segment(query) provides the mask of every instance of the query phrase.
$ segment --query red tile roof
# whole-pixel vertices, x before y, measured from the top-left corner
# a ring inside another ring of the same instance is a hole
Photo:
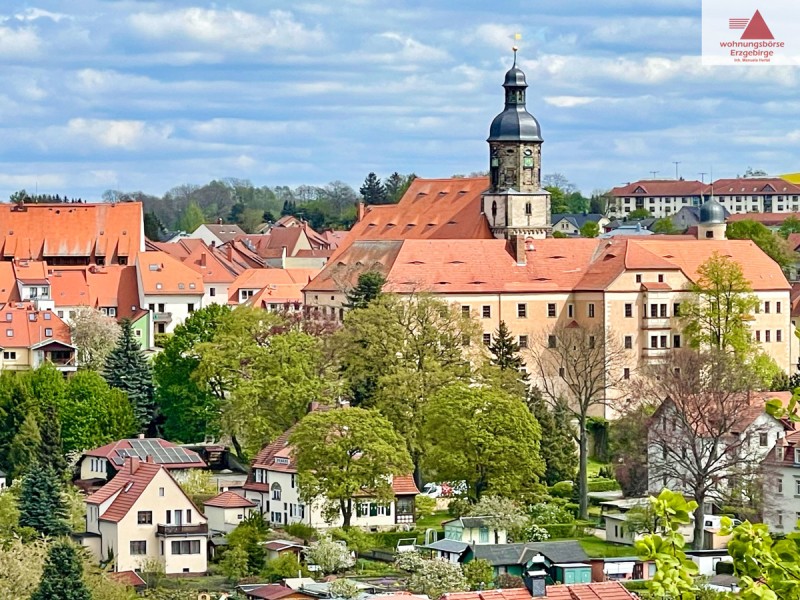
[[[719,179],[713,182],[715,196],[716,195],[747,194],[757,194],[772,193],[783,194],[787,193],[792,194],[800,194],[800,186],[791,183],[779,177],[764,177],[762,178],[739,178]]]
[[[180,446],[160,438],[135,438],[120,440],[86,452],[84,456],[100,457],[106,458],[111,466],[116,470],[121,470],[124,457],[136,453],[133,449],[135,445],[143,450],[148,449],[141,442],[146,440],[146,444],[151,445],[155,444],[162,449],[174,449]],[[180,455],[175,454],[169,451],[165,452],[146,452],[138,458],[151,457],[154,464],[163,464],[168,469],[203,468],[208,467],[199,454],[187,448],[180,448]],[[186,456],[189,460],[181,462],[167,462],[171,457],[173,461],[176,456]]]
[[[97,257],[104,257],[108,265],[116,261],[118,256],[132,257],[144,247],[142,203],[137,202],[128,203],[27,204],[21,209],[11,203],[0,204],[0,244],[3,256],[21,259],[41,259],[54,256],[65,257],[89,257],[92,262],[96,262]]]
[[[201,275],[205,284],[229,284],[247,268],[245,266],[228,259],[226,252],[219,247],[210,247],[201,239],[183,238],[173,243],[149,243],[148,245],[151,249],[163,251]]]
[[[232,240],[241,235],[246,233],[236,224],[228,224],[208,223],[204,225],[207,230],[213,234],[224,243]]]
[[[239,290],[244,289],[262,290],[255,295],[251,302],[255,306],[263,306],[272,303],[302,303],[303,299],[302,289],[320,272],[316,269],[289,269],[266,268],[262,269],[247,269],[233,281],[228,290],[229,297],[228,304],[239,304]]]
[[[630,600],[636,597],[619,582],[601,582],[597,583],[547,586],[546,591],[546,598],[553,600]]]
[[[525,588],[508,588],[506,589],[496,589],[479,591],[446,593],[441,596],[441,600],[531,600],[531,593]]]
[[[141,578],[139,574],[134,571],[120,571],[118,572],[111,572],[107,574],[109,578],[117,583],[134,587],[146,586],[146,582]]]
[[[245,508],[258,506],[255,503],[231,491],[226,491],[204,502],[205,506],[224,508]]]
[[[786,219],[790,218],[800,219],[800,213],[796,212],[786,212],[784,213],[740,213],[730,215],[725,221],[729,223],[747,220],[758,222],[768,227],[773,226],[780,226]],[[799,189],[797,193],[800,193]]]
[[[300,227],[274,227],[266,234],[243,235],[236,237],[237,241],[242,241],[250,245],[261,258],[277,258],[281,256],[285,246],[287,256],[295,256],[298,250],[304,247],[312,247],[304,228]]]
[[[140,309],[139,304],[137,275],[135,264],[125,266],[113,265],[98,267],[69,268],[57,267],[48,269],[48,277],[51,287],[51,296],[57,308],[65,307],[86,306],[94,308],[116,307],[118,319],[129,318],[138,313]]]
[[[653,179],[649,180],[640,180],[626,185],[613,188],[609,193],[613,196],[618,197],[631,196],[629,197],[642,196],[699,196],[702,194],[710,193],[710,185],[696,180],[682,180],[666,179],[662,180]]]
[[[269,600],[278,600],[295,593],[295,591],[288,587],[278,584],[269,584],[251,590],[246,592],[246,594],[249,598],[253,598]]]
[[[143,293],[147,295],[204,295],[204,286],[202,278],[198,273],[163,251],[148,251],[138,253],[137,257],[138,273],[141,280]]]
[[[420,493],[414,481],[413,476],[409,475],[405,476],[395,476],[392,480],[392,486],[393,490],[396,495],[415,495]]]
[[[0,348],[30,348],[47,340],[52,340],[71,347],[72,342],[69,326],[52,311],[36,309],[32,302],[9,302],[0,306]]]
[[[356,223],[334,253],[333,259],[356,240],[373,239],[390,240],[413,239],[489,239],[493,238],[486,219],[482,213],[482,193],[489,188],[489,180],[485,177],[437,179],[415,179],[397,205],[367,206],[363,218]]]

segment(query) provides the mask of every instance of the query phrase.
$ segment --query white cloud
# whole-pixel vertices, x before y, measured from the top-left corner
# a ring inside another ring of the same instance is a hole
[[[299,49],[318,46],[324,42],[325,36],[320,29],[310,29],[296,20],[290,12],[275,9],[262,16],[233,9],[219,10],[194,7],[162,13],[138,13],[130,16],[129,21],[135,30],[144,37],[174,41],[181,38],[187,41],[216,48],[240,50],[248,52],[257,52],[267,47],[283,49]]]
[[[313,132],[314,128],[307,122],[283,121],[279,122],[273,121],[260,121],[241,119],[217,118],[206,121],[193,123],[188,126],[188,130],[197,137],[214,139],[219,138],[227,140],[232,138],[252,141],[256,138],[264,138],[272,136],[280,136],[288,134],[308,134]]]
[[[41,41],[37,34],[33,29],[27,28],[15,29],[7,27],[0,27],[0,57],[17,58],[28,58],[39,54]]]
[[[594,97],[568,96],[546,96],[542,99],[547,103],[558,108],[570,108],[591,103],[598,99]]]
[[[446,60],[450,57],[447,52],[436,47],[424,44],[415,39],[410,36],[394,32],[384,32],[378,37],[388,40],[399,45],[400,49],[394,56],[394,60],[414,62],[429,62]]]
[[[63,19],[71,19],[74,17],[60,13],[56,13],[42,9],[36,8],[28,8],[23,11],[14,15],[14,18],[19,21],[33,21],[44,18],[49,19],[55,22],[59,22]]]
[[[101,146],[109,148],[135,149],[146,141],[154,142],[166,140],[174,129],[170,126],[148,126],[144,121],[124,120],[111,120],[76,118],[70,120],[67,125],[67,134],[72,137],[88,139]]]

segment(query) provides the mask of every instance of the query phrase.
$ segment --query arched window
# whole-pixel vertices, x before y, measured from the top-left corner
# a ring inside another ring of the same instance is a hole
[[[495,201],[493,201],[491,209],[492,215],[494,217],[496,217],[497,213],[497,202]]]
[[[276,483],[273,483],[271,487],[271,499],[274,500],[280,501],[281,499],[281,488],[280,484]]]

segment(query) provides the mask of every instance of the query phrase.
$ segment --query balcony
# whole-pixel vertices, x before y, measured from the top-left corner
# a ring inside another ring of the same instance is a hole
[[[670,351],[670,348],[644,348],[642,351],[642,357],[646,359],[663,359],[667,357]]]
[[[172,319],[172,314],[169,312],[153,312],[153,318],[155,323],[170,323]]]
[[[644,317],[642,321],[642,325],[643,329],[650,330],[668,330],[672,329],[671,323],[671,319],[668,317]]]
[[[208,532],[208,525],[204,523],[202,524],[168,525],[164,524],[157,524],[157,535],[165,537],[206,535]]]

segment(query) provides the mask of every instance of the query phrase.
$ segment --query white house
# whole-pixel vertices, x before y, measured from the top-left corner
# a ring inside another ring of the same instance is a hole
[[[465,516],[443,522],[444,538],[451,540],[463,542],[469,545],[484,544],[503,544],[507,543],[507,532],[503,529],[492,528],[489,523],[489,518],[484,516]]]
[[[292,430],[290,429],[260,451],[254,460],[247,482],[244,486],[246,498],[254,502],[270,523],[277,526],[299,522],[318,528],[338,527],[342,525],[341,516],[329,523],[323,517],[323,501],[319,500],[308,506],[302,499],[298,485],[297,469],[292,448],[288,441]],[[419,491],[409,475],[401,477],[394,477],[391,482],[396,497],[388,504],[381,503],[367,495],[359,498],[350,525],[373,529],[381,529],[393,527],[398,524],[414,524],[414,500]]]
[[[226,491],[204,502],[204,508],[208,523],[210,529],[215,532],[229,532],[236,528],[242,521],[248,517],[251,512],[257,508],[256,503],[251,501],[232,491]]]
[[[217,223],[213,224],[202,224],[194,231],[185,237],[200,239],[209,245],[214,245],[218,246],[235,239],[239,236],[247,235],[245,231],[235,224],[228,224]]]
[[[797,530],[800,519],[800,431],[790,429],[784,438],[780,440],[772,449],[763,462],[765,486],[765,493],[763,522],[769,526],[770,530],[779,533],[789,533]]]
[[[202,276],[194,270],[162,251],[138,252],[136,261],[139,290],[139,306],[149,309],[152,314],[156,333],[170,333],[193,312],[201,308],[204,295],[204,285]]]
[[[205,516],[198,510],[164,466],[141,461],[137,458],[127,458],[123,467],[113,480],[87,498],[86,533],[81,540],[99,562],[113,556],[114,571],[140,571],[147,562],[154,560],[163,564],[166,574],[205,574],[207,570],[208,525]]]

